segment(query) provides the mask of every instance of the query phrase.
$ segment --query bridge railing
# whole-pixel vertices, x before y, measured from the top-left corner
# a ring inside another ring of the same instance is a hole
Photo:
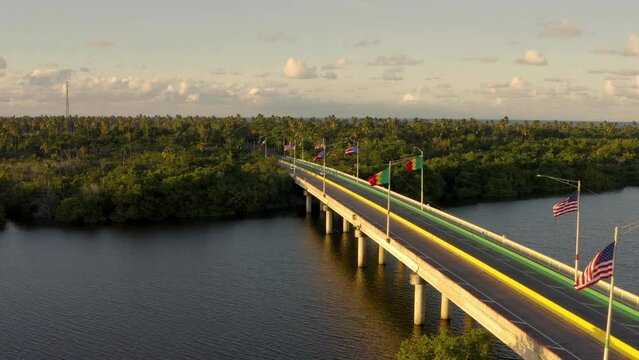
[[[524,358],[539,359],[560,359],[551,349],[546,347],[524,330],[472,294],[463,286],[452,280],[439,269],[418,256],[413,247],[406,243],[393,237],[387,238],[385,232],[366,217],[356,213],[337,200],[326,194],[322,194],[322,190],[315,187],[302,178],[296,177],[295,182],[316,197],[338,214],[352,222],[353,226],[361,231],[404,264],[437,290],[448,297],[451,301],[480,324],[517,353]]]
[[[500,235],[433,207],[425,204],[423,210],[456,224],[498,244],[516,253],[550,268],[570,278],[574,278],[574,268],[557,260],[509,239],[505,235]],[[639,296],[638,296],[615,285],[614,292],[614,298],[635,309],[639,309]],[[401,194],[391,191],[391,196],[413,205],[419,210],[421,204],[417,201]],[[327,171],[346,177],[358,182],[369,186],[367,182],[354,176],[332,168],[327,167]],[[599,281],[594,287],[604,294],[608,294],[610,290],[610,283],[603,281]],[[304,163],[308,165],[317,166],[317,164],[308,161],[297,159],[296,161]],[[387,193],[387,189],[376,185],[377,190]]]

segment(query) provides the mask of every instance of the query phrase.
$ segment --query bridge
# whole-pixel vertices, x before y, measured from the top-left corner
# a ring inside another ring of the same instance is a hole
[[[363,180],[328,167],[323,175],[322,167],[309,162],[284,158],[279,161],[288,168],[295,181],[306,193],[306,211],[310,214],[313,198],[318,199],[325,216],[327,234],[334,231],[334,216],[339,215],[342,219],[341,231],[353,229],[358,241],[358,266],[364,266],[365,242],[367,238],[379,245],[378,264],[385,264],[387,252],[413,271],[410,281],[414,288],[414,324],[423,325],[423,287],[426,282],[441,293],[441,319],[449,319],[451,303],[459,308],[525,359],[595,359],[602,358],[607,316],[609,284],[600,281],[595,287],[576,292],[573,287],[574,269],[547,256],[439,210],[426,206],[420,210],[420,203],[391,191],[389,232],[387,236],[387,189],[373,187]],[[612,359],[639,359],[639,297],[621,289],[615,288],[610,346]]]

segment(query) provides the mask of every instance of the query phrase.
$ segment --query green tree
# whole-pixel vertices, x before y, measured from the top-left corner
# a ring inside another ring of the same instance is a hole
[[[444,330],[435,335],[423,336],[417,339],[407,339],[402,342],[397,357],[400,360],[479,360],[488,359],[492,348],[492,341],[489,333],[483,329],[474,329],[459,336],[454,336],[448,330]]]

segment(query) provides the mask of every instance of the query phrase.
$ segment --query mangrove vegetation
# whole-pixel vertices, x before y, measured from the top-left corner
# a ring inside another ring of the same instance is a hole
[[[285,170],[276,165],[286,143],[297,143],[295,155],[310,160],[317,154],[313,146],[324,139],[328,145],[327,165],[354,174],[356,157],[344,155],[344,148],[359,143],[360,178],[381,170],[389,160],[418,155],[418,149],[424,150],[425,196],[428,203],[441,206],[479,201],[516,199],[552,193],[570,194],[571,190],[534,176],[539,173],[581,180],[588,190],[601,191],[639,184],[639,129],[636,123],[622,124],[609,123],[527,122],[464,120],[412,120],[364,118],[340,119],[333,117],[313,119],[259,115],[248,119],[236,115],[224,118],[175,116],[101,117],[0,117],[0,225],[6,218],[17,220],[42,220],[89,224],[201,217],[259,212],[293,206],[295,186]],[[395,190],[416,198],[419,193],[419,175],[397,169],[392,176]]]

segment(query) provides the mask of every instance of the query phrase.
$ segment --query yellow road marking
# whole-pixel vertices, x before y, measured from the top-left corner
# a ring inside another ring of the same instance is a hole
[[[456,255],[485,271],[495,278],[501,281],[513,289],[530,298],[547,309],[585,331],[589,335],[603,343],[605,338],[605,331],[584,319],[566,309],[540,294],[469,254],[457,248],[449,243],[407,220],[391,212],[391,217],[410,228],[428,238],[432,241]],[[611,335],[610,338],[610,347],[633,359],[639,359],[639,351],[621,340]],[[354,197],[386,215],[387,209],[386,209],[330,180],[325,178],[325,182]],[[299,169],[318,179],[324,179],[321,176],[302,168]],[[281,161],[292,165],[293,164],[281,160]]]

